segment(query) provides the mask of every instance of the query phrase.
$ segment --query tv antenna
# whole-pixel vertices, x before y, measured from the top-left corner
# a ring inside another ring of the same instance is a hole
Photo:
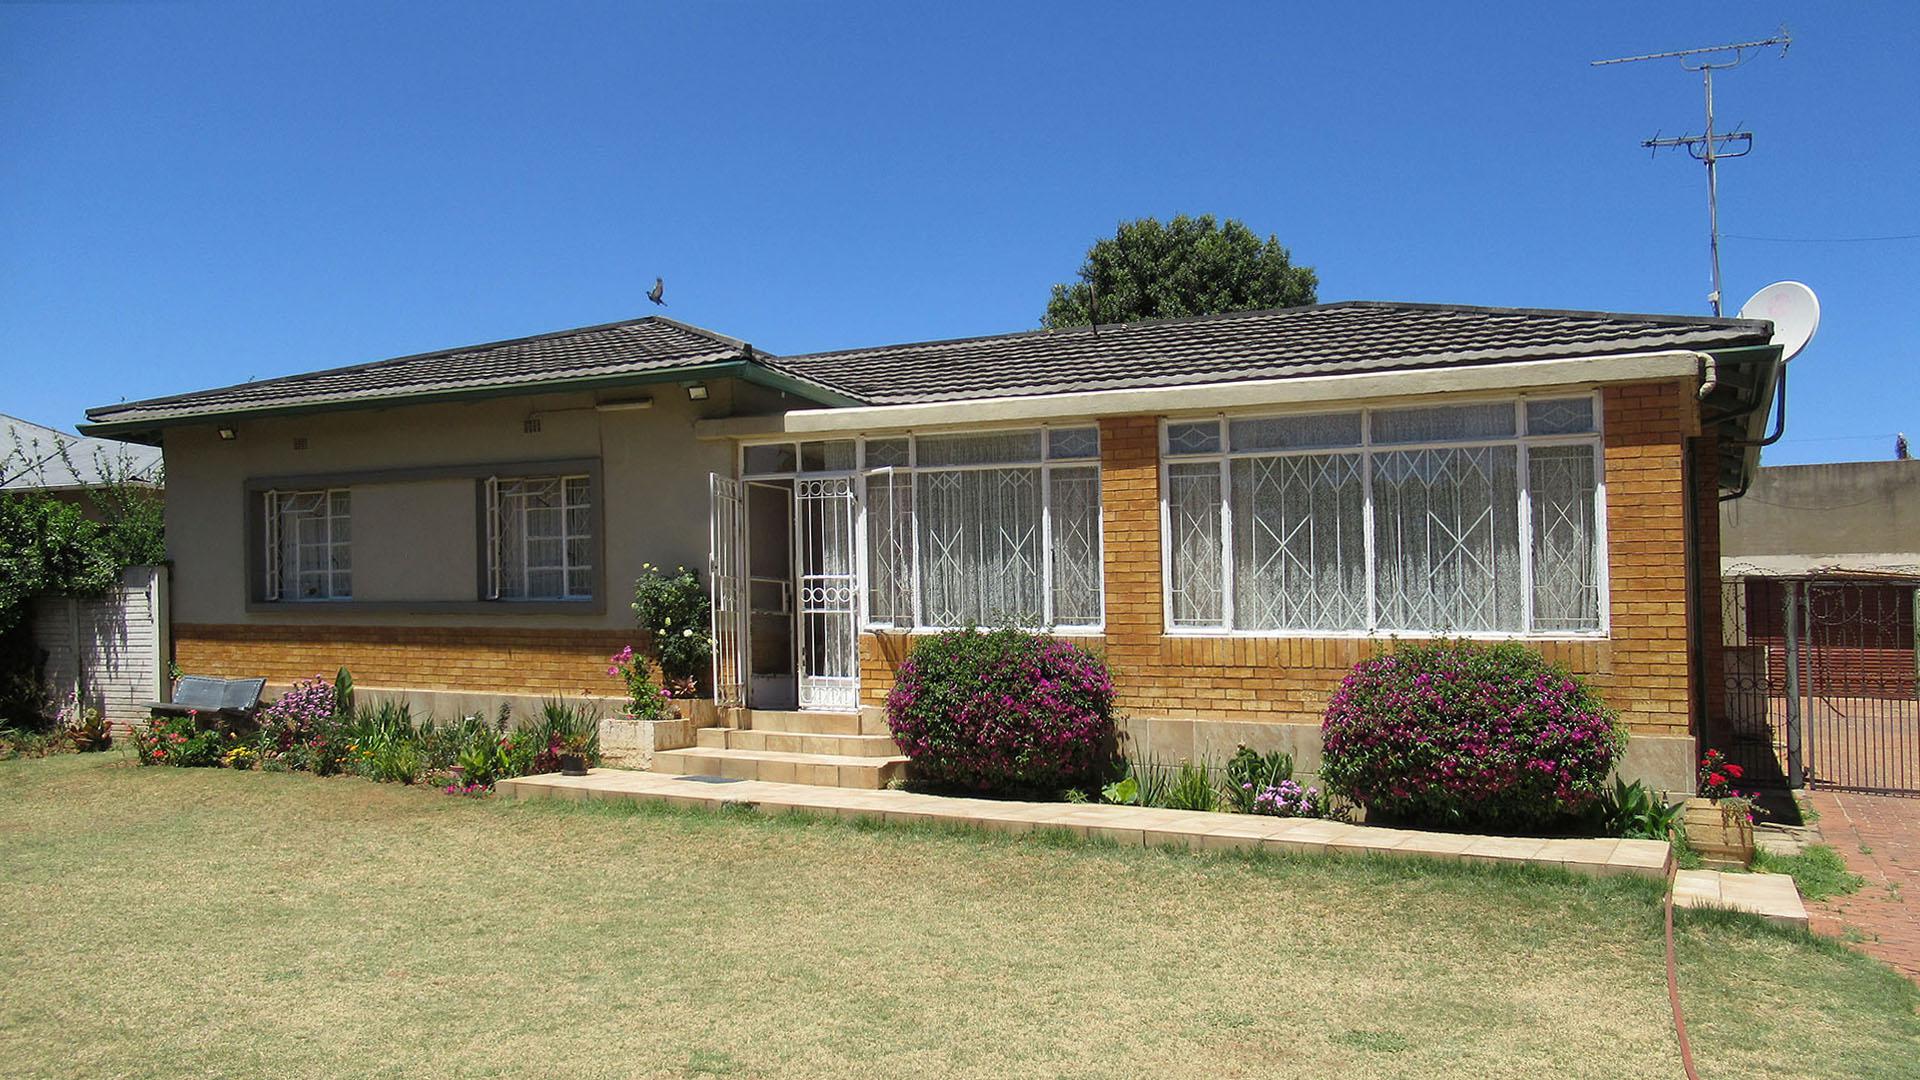
[[[1754,135],[1749,131],[1716,132],[1713,85],[1714,71],[1737,68],[1762,49],[1779,46],[1783,57],[1792,42],[1786,27],[1782,26],[1777,35],[1767,39],[1710,47],[1680,50],[1594,61],[1589,65],[1594,67],[1663,59],[1677,59],[1685,70],[1701,72],[1703,79],[1705,106],[1705,130],[1703,135],[1646,139],[1640,144],[1656,153],[1661,149],[1682,148],[1706,167],[1709,205],[1712,288],[1709,297],[1714,315],[1722,315],[1721,277],[1717,212],[1717,161],[1741,157],[1751,152]],[[1710,59],[1721,54],[1729,54],[1725,60]]]

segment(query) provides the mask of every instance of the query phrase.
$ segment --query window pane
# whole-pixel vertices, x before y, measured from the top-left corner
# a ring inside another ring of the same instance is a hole
[[[568,596],[576,598],[591,596],[592,590],[591,570],[582,568],[572,568],[567,571]]]
[[[1219,422],[1214,420],[1205,421],[1168,423],[1166,430],[1169,455],[1209,454],[1218,452],[1221,448]]]
[[[1220,468],[1212,463],[1176,463],[1168,466],[1168,509],[1169,517],[1172,624],[1178,626],[1219,626],[1224,619],[1221,539]]]
[[[1591,397],[1527,402],[1527,432],[1532,435],[1542,435],[1588,433],[1594,431],[1593,401]]]
[[[744,469],[749,474],[767,473],[789,473],[795,470],[795,451],[792,444],[748,446],[744,452]]]
[[[270,510],[277,515],[279,592],[281,599],[345,599],[351,596],[351,525],[349,492],[343,489],[331,491],[288,492],[279,493]]]
[[[1233,460],[1230,486],[1234,532],[1235,625],[1239,629],[1359,631],[1367,628],[1363,469],[1360,454],[1340,454]]]
[[[903,438],[893,439],[870,439],[865,443],[866,463],[868,468],[908,465],[908,440]]]
[[[891,472],[868,476],[866,483],[866,509],[868,565],[868,620],[873,623],[900,626],[912,626],[912,481],[910,473]]]
[[[1361,441],[1361,413],[1352,413],[1234,420],[1229,423],[1230,446],[1235,451],[1300,449],[1357,446]]]
[[[1099,432],[1097,427],[1070,429],[1053,429],[1048,432],[1049,443],[1048,452],[1051,459],[1097,458],[1099,454]]]
[[[991,433],[980,435],[949,435],[919,437],[916,445],[918,466],[965,465],[1036,462],[1041,458],[1040,430]]]
[[[587,477],[570,477],[565,479],[565,502],[570,507],[584,507],[590,504],[589,489],[589,481]]]
[[[1372,441],[1377,444],[1461,441],[1473,439],[1512,437],[1515,433],[1515,410],[1511,402],[1477,405],[1429,407],[1373,411],[1372,416]]]
[[[833,440],[835,441],[802,443],[800,447],[800,466],[802,471],[835,471],[850,470],[854,468],[855,444],[853,440]]]
[[[1042,620],[1040,557],[1040,472],[1039,468],[918,473],[915,493],[920,534],[922,624],[938,626],[1037,624]]]
[[[1597,480],[1594,448],[1588,446],[1536,447],[1529,451],[1529,484],[1531,497],[1533,629],[1541,632],[1597,629],[1599,624],[1599,595],[1594,508]]]
[[[1101,620],[1101,568],[1099,538],[1099,473],[1093,468],[1053,468],[1050,473],[1051,578],[1053,593],[1053,622],[1060,626],[1096,626]]]
[[[1517,447],[1509,446],[1388,452],[1374,455],[1373,480],[1378,625],[1383,629],[1443,633],[1521,630],[1521,611],[1517,492]]]

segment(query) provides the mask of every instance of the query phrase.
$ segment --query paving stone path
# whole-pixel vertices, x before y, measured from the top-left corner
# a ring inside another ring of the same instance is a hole
[[[1813,931],[1843,938],[1920,982],[1920,798],[1815,790],[1808,797],[1820,816],[1818,824],[1825,841],[1839,851],[1850,870],[1866,878],[1866,884],[1855,894],[1807,904]]]

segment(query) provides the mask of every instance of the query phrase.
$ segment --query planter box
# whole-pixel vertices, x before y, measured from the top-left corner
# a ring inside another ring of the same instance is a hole
[[[1751,862],[1754,852],[1753,828],[1743,808],[1721,805],[1705,798],[1691,798],[1685,802],[1684,821],[1688,842],[1708,866],[1746,866]]]
[[[599,729],[600,749],[603,763],[613,766],[640,769],[650,769],[655,751],[687,748],[695,744],[698,721],[690,718],[659,720],[642,720],[627,716],[602,718]]]

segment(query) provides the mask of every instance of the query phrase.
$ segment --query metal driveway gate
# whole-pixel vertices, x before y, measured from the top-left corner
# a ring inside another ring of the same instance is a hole
[[[1916,614],[1920,612],[1920,583],[1911,578],[1832,575],[1788,578],[1746,576],[1723,579],[1725,726],[1708,744],[1718,746],[1745,769],[1754,786],[1815,786],[1884,793],[1920,794],[1920,687],[1917,683]]]

